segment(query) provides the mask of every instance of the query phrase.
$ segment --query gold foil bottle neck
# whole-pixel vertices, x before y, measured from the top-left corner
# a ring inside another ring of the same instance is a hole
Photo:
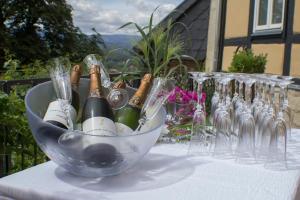
[[[100,72],[99,67],[100,66],[94,65],[90,68],[89,75],[90,73],[90,96],[95,96],[100,97],[104,96],[102,95],[101,86],[101,76]]]
[[[71,78],[70,76],[71,81],[71,85],[73,85],[78,86],[79,84],[80,79],[82,72],[81,66],[80,65],[77,65],[73,66],[71,73]]]
[[[154,77],[150,74],[145,74],[138,89],[134,95],[130,100],[129,103],[130,105],[138,108],[142,108],[143,105],[145,101],[149,91],[153,78]]]
[[[153,78],[152,74],[148,73],[147,74],[146,73],[141,81],[142,82],[146,82],[151,83],[153,79]]]
[[[113,89],[121,89],[119,88],[124,89],[126,88],[126,84],[123,80],[119,80],[121,81],[116,82],[113,87]]]

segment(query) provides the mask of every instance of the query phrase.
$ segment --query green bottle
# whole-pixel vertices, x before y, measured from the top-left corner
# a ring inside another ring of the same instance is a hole
[[[141,109],[145,101],[152,82],[153,78],[151,74],[145,74],[138,89],[133,96],[129,101],[127,105],[116,112],[115,119],[117,131],[119,135],[123,135],[132,133],[138,126],[139,124],[138,120],[140,119],[140,115]]]

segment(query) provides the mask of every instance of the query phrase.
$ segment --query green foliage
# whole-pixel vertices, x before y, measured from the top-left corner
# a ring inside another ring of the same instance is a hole
[[[32,166],[34,162],[35,142],[28,126],[28,122],[25,113],[25,106],[23,98],[19,96],[21,96],[25,93],[24,89],[17,88],[8,95],[0,91],[0,113],[1,111],[0,120],[0,128],[7,134],[1,134],[0,137],[1,145],[4,141],[8,142],[5,148],[1,147],[0,152],[2,154],[6,154],[11,155],[11,165],[12,165],[10,173],[12,173],[21,170],[22,165],[21,162],[21,155],[24,154],[24,168]],[[45,155],[39,150],[37,150],[37,163],[44,162]]]
[[[64,0],[49,0],[45,1],[35,0],[18,1],[14,0],[1,0],[0,3],[1,10],[0,15],[0,70],[5,60],[5,50],[14,55],[20,60],[21,64],[26,64],[34,62],[34,60],[38,60],[45,61],[53,57],[69,55],[72,60],[77,61],[82,59],[87,53],[103,53],[102,47],[104,49],[103,41],[101,35],[94,30],[95,34],[91,36],[84,35],[79,29],[73,25],[72,14],[71,15],[72,7]]]
[[[180,34],[174,30],[175,25],[184,25],[178,22],[173,23],[173,19],[169,19],[166,25],[157,25],[154,29],[153,20],[153,16],[155,11],[151,14],[148,25],[143,27],[133,22],[128,22],[119,28],[123,28],[129,26],[134,26],[143,39],[137,43],[135,47],[136,51],[132,51],[133,56],[132,59],[135,64],[146,68],[148,72],[152,74],[156,77],[158,76],[167,77],[171,75],[180,67],[184,70],[185,74],[187,72],[186,67],[182,62],[182,58],[181,54],[183,50],[184,46],[183,42],[180,38]],[[174,59],[178,61],[178,66],[169,66],[170,61]]]
[[[128,82],[133,80],[137,80],[141,78],[141,73],[140,73],[137,71],[136,71],[132,73],[133,72],[128,72],[128,68],[130,64],[130,59],[127,60],[127,61],[123,63],[123,68],[119,71],[121,71],[121,74],[113,80],[116,82],[122,80],[124,82]]]
[[[36,60],[31,63],[24,65],[21,66],[20,61],[15,59],[10,58],[9,60],[4,63],[4,69],[6,69],[5,73],[1,76],[0,75],[0,79],[7,80],[24,79],[37,78],[48,77],[48,72],[45,66],[45,63],[39,60]]]
[[[265,66],[267,62],[267,54],[263,54],[257,55],[254,54],[251,49],[243,49],[242,51],[238,51],[234,54],[232,62],[230,67],[229,68],[229,72],[233,72],[250,73],[264,73],[265,69]]]

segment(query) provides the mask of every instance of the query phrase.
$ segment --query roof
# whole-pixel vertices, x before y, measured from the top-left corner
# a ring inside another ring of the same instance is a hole
[[[208,28],[209,20],[210,0],[184,0],[177,8],[175,8],[176,12],[173,12],[163,19],[159,24],[162,25],[166,24],[170,17],[175,22],[179,22],[183,23],[188,27],[188,31],[183,27],[178,25],[174,27],[177,32],[181,34],[181,37],[185,43],[185,50],[184,54],[192,56],[198,60],[205,60],[206,57],[207,41]]]

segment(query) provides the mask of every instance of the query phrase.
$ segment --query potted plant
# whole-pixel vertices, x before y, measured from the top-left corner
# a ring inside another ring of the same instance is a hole
[[[169,98],[169,103],[174,105],[176,115],[174,116],[179,124],[184,124],[184,121],[190,121],[194,111],[194,105],[197,94],[183,88],[187,88],[187,82],[188,78],[187,67],[183,62],[183,58],[191,60],[195,62],[197,66],[199,66],[198,62],[192,57],[187,55],[183,55],[184,43],[179,33],[173,28],[176,26],[182,26],[187,30],[186,26],[180,22],[175,22],[170,18],[166,24],[160,24],[154,27],[153,24],[153,16],[156,10],[150,15],[149,23],[145,26],[141,26],[134,22],[128,22],[119,28],[124,28],[129,26],[133,26],[141,36],[141,40],[135,45],[131,53],[133,55],[130,62],[135,65],[143,67],[147,72],[152,74],[155,78],[166,79],[171,79],[175,80],[177,86],[174,93]],[[171,102],[175,95],[176,96],[175,101]],[[174,127],[169,127],[171,131]],[[190,130],[188,126],[185,130]],[[190,110],[187,112],[183,111]]]
[[[182,59],[183,56],[186,58],[192,59],[198,66],[198,62],[190,56],[185,55],[181,55],[184,49],[184,43],[181,38],[179,33],[173,28],[176,26],[182,26],[186,27],[183,23],[177,22],[173,22],[172,18],[169,19],[165,25],[160,24],[154,27],[153,22],[153,16],[156,10],[151,14],[148,25],[144,26],[141,26],[134,22],[129,22],[120,27],[120,29],[130,26],[134,26],[142,38],[134,47],[130,52],[132,55],[131,62],[138,66],[144,67],[148,73],[150,73],[155,77],[161,77],[168,78],[172,76],[176,70],[180,70],[183,73],[187,74],[187,67],[183,64]],[[175,66],[170,64],[173,59],[177,61]]]
[[[242,50],[238,50],[241,48],[239,46],[235,52],[235,53],[232,60],[231,65],[229,68],[229,72],[251,73],[264,73],[265,69],[265,66],[267,62],[267,54],[263,54],[255,55],[251,49],[243,48]]]

